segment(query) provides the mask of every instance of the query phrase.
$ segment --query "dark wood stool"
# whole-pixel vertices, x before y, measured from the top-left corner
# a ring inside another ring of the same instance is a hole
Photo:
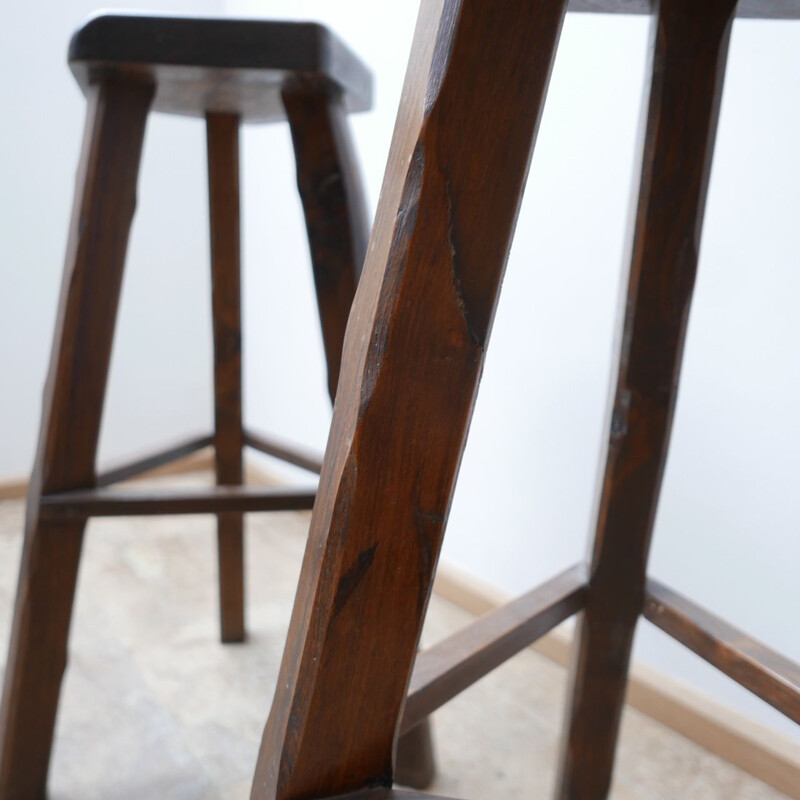
[[[731,27],[735,15],[800,18],[800,0],[560,0],[423,0],[376,220],[347,335],[339,393],[276,696],[266,726],[251,796],[255,800],[295,800],[336,796],[378,800],[393,798],[393,748],[396,738],[466,687],[571,615],[580,613],[556,795],[563,800],[602,800],[609,790],[634,628],[642,615],[789,717],[800,723],[800,667],[646,576],[647,558],[673,418]],[[416,651],[492,324],[493,317],[567,4],[574,10],[653,13],[648,105],[641,134],[639,192],[630,241],[630,269],[622,308],[606,443],[591,557],[420,655]]]
[[[243,512],[311,509],[316,490],[243,486],[242,449],[247,445],[319,473],[320,465],[314,457],[243,429],[241,403],[240,233],[239,226],[239,128],[242,123],[289,120],[296,158],[298,186],[305,214],[332,399],[336,392],[345,327],[366,250],[369,226],[346,116],[371,106],[371,75],[364,65],[325,28],[312,24],[232,20],[103,15],[92,18],[72,37],[68,61],[87,98],[88,112],[51,360],[45,389],[40,437],[28,498],[25,539],[0,719],[0,799],[44,797],[61,678],[66,665],[68,633],[84,529],[88,516],[214,513],[218,516],[219,585],[222,641],[244,640]],[[136,186],[146,119],[151,110],[204,118],[207,125],[214,333],[215,431],[104,474],[96,474],[95,458],[127,241],[136,200]],[[209,445],[215,447],[217,484],[215,489],[140,491],[111,488],[115,484]],[[419,727],[407,741],[408,781],[430,781],[432,764],[427,727]]]

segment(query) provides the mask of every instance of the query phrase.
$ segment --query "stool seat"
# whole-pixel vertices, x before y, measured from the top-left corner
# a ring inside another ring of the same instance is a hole
[[[156,84],[152,110],[201,117],[208,112],[234,113],[249,122],[269,122],[286,118],[281,96],[283,88],[307,85],[340,93],[347,112],[369,110],[372,99],[372,80],[370,70],[328,29],[316,23],[187,17],[114,14],[93,15],[73,34],[68,51],[68,62],[84,93],[91,84],[118,74],[126,77],[139,76]]]

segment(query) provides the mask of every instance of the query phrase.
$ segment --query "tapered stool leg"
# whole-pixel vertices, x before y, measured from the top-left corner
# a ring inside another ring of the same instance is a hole
[[[348,326],[332,426],[276,694],[263,738],[251,795],[259,800],[323,797],[392,783],[394,745],[491,327],[494,311],[565,9],[565,0],[510,0],[502,3],[425,0],[422,5],[400,110],[368,254]]]
[[[735,0],[660,0],[653,23],[651,58],[652,78],[644,133],[637,214],[631,242],[630,273],[622,303],[619,359],[609,420],[606,463],[599,490],[587,606],[579,626],[571,673],[571,689],[561,756],[558,796],[562,800],[603,800],[609,791],[634,629],[644,605],[646,565],[676,401],[681,360],[696,269],[701,230]]]
[[[328,371],[328,387],[333,402],[338,382],[346,327],[366,253],[370,228],[357,161],[344,105],[339,95],[306,88],[284,91],[284,103],[291,130],[296,160],[298,185],[305,216]],[[397,780],[404,785],[420,789],[429,786],[435,775],[435,762],[429,721],[425,721],[398,742]]]
[[[207,125],[214,357],[216,481],[218,485],[241,485],[243,481],[242,451],[244,444],[242,416],[240,241],[239,132],[239,117],[235,115],[210,113],[206,117]],[[239,513],[219,513],[218,518],[218,553],[221,638],[223,642],[242,642],[245,637],[243,514]]]
[[[365,257],[370,228],[358,165],[351,139],[346,110],[340,97],[327,91],[297,88],[283,91],[283,100],[291,131],[296,161],[297,182],[305,217],[328,373],[328,387],[331,400],[335,399],[340,370],[346,327]]]
[[[23,800],[44,798],[61,681],[67,659],[67,642],[85,520],[41,519],[38,500],[42,494],[94,486],[95,458],[128,235],[135,206],[136,184],[146,119],[152,96],[152,86],[137,83],[105,82],[90,89],[87,118],[50,365],[44,393],[42,424],[28,499],[25,537],[0,717],[0,799]]]

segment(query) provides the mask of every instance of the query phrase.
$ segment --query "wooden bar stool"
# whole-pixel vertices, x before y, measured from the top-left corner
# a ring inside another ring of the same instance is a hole
[[[0,716],[0,799],[44,798],[60,684],[67,658],[67,640],[84,528],[89,516],[213,513],[218,516],[219,589],[222,642],[244,640],[243,512],[311,509],[316,490],[243,486],[242,449],[246,445],[319,473],[316,457],[242,428],[239,191],[239,125],[289,121],[296,159],[298,186],[305,214],[332,399],[336,392],[345,327],[366,250],[369,226],[346,114],[371,108],[372,79],[368,70],[331,32],[316,24],[210,19],[102,15],[92,18],[72,37],[68,63],[88,99],[88,111],[51,360],[45,389],[40,437],[28,498],[25,539]],[[147,115],[151,110],[205,118],[208,142],[215,389],[215,431],[104,474],[96,474],[95,459],[114,328]],[[216,489],[140,491],[112,488],[115,484],[209,445],[216,449]],[[427,727],[419,727],[408,740],[409,781],[429,781],[432,761]]]
[[[634,629],[641,615],[795,721],[800,723],[800,667],[647,576],[647,558],[675,405],[731,28],[735,15],[800,18],[800,0],[620,0],[572,0],[572,10],[653,13],[648,102],[641,136],[639,194],[630,237],[628,286],[620,311],[620,330],[591,556],[505,607],[415,656],[506,262],[568,0],[423,0],[370,246],[346,336],[341,381],[289,635],[273,705],[266,725],[251,797],[266,800],[342,797],[381,800],[393,799],[393,750],[397,736],[557,624],[579,612],[557,792],[561,800],[601,800],[608,795]]]

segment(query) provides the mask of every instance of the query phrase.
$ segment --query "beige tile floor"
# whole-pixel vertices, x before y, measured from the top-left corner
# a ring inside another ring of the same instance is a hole
[[[259,740],[274,687],[302,555],[308,518],[305,514],[251,515],[247,531],[249,640],[246,645],[220,646],[217,636],[214,522],[205,516],[91,521],[85,545],[71,644],[71,659],[64,686],[51,774],[51,800],[135,799],[200,800],[246,798]],[[432,792],[463,798],[551,797],[565,686],[564,670],[531,651],[525,651],[436,713],[434,720],[439,776]],[[613,800],[778,800],[782,795],[631,709],[625,713]],[[22,502],[0,502],[0,658],[5,659],[21,544]],[[469,621],[467,613],[434,597],[424,639],[430,644]],[[196,478],[169,479],[196,483]]]

